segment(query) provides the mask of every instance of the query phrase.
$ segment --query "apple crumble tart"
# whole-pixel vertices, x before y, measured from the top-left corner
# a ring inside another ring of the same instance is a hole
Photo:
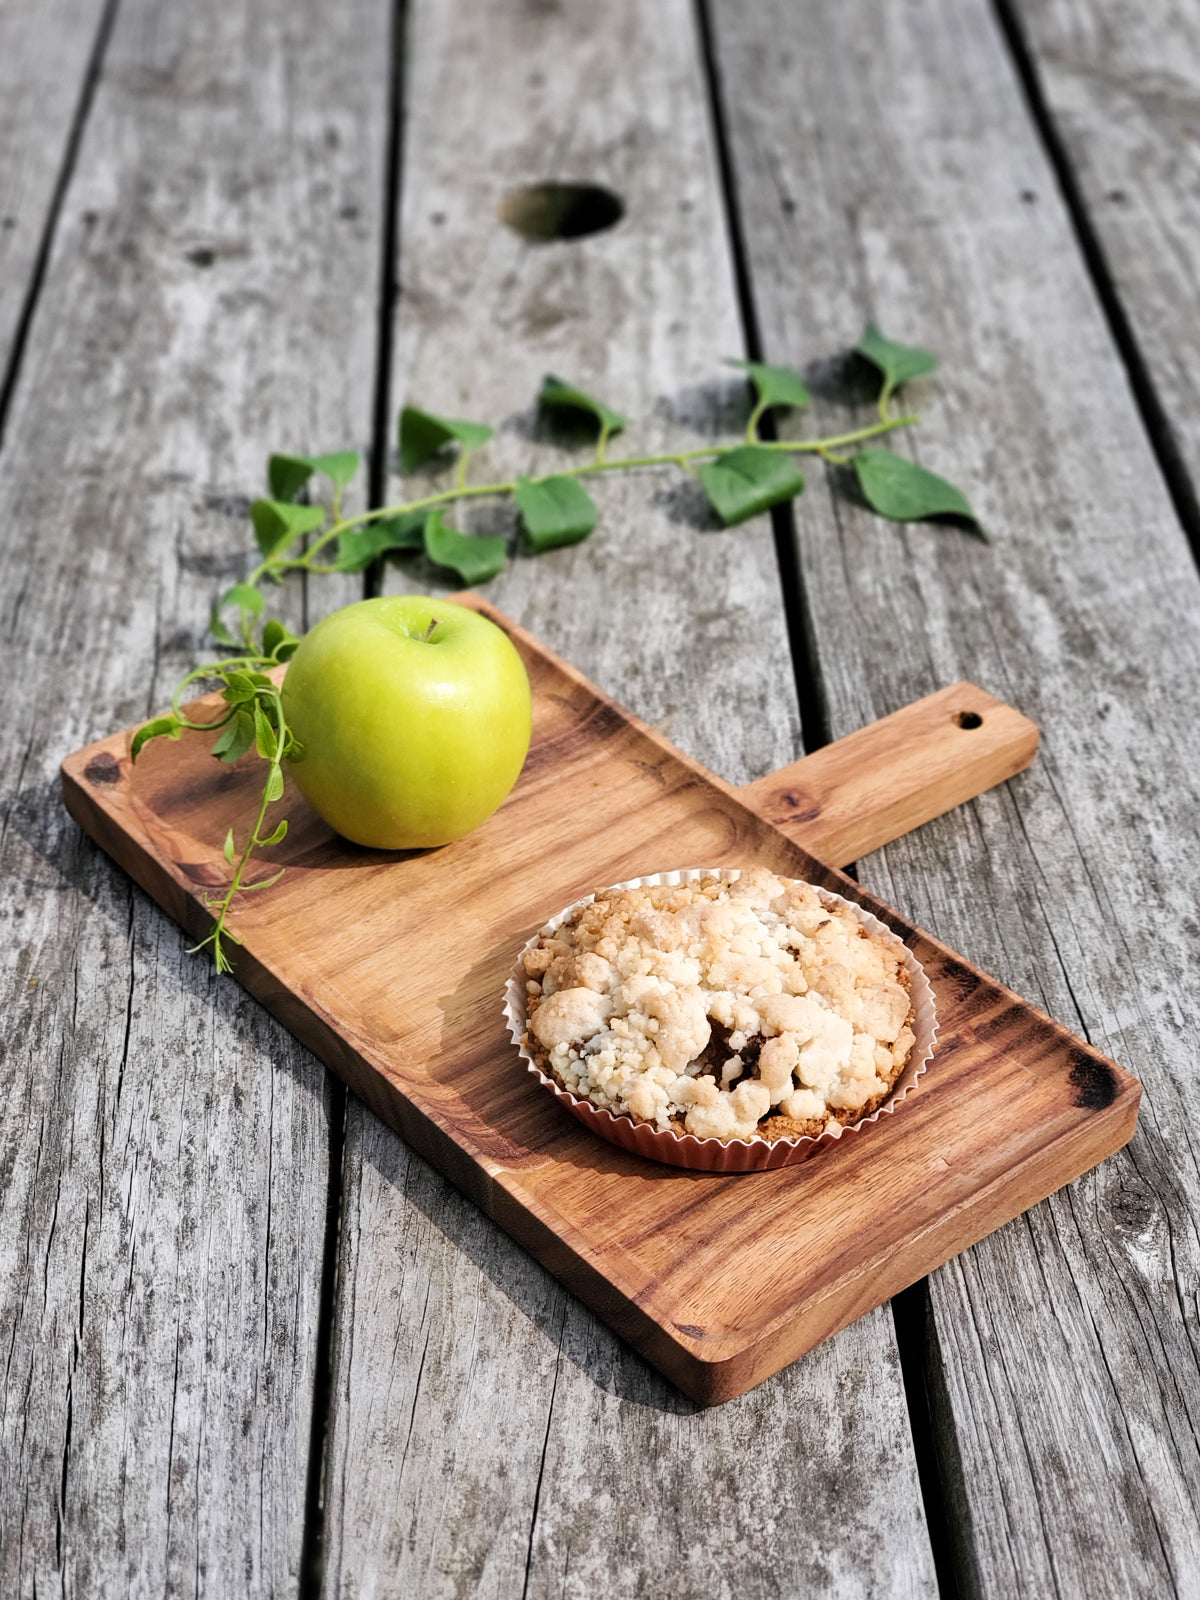
[[[725,1140],[814,1138],[835,1125],[857,1123],[886,1101],[915,1044],[909,976],[900,944],[866,928],[849,904],[806,883],[753,867],[730,882],[717,877],[604,891],[542,936],[523,955],[528,1025],[523,1043],[540,1069],[569,1092],[601,1108],[668,1132]]]

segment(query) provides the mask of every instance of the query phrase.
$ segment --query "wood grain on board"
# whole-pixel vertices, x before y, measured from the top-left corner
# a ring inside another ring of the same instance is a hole
[[[236,975],[376,1111],[679,1386],[703,1404],[735,1397],[1125,1143],[1133,1131],[1141,1088],[1119,1068],[809,856],[725,787],[509,623],[534,690],[534,738],[521,780],[502,808],[478,830],[434,852],[370,852],[345,844],[291,791],[289,836],[272,857],[288,869],[280,884],[239,911]],[[499,1016],[504,983],[525,938],[552,913],[592,889],[654,870],[753,863],[835,888],[883,915],[921,959],[936,993],[939,1035],[935,1061],[902,1109],[786,1171],[737,1177],[669,1171],[598,1140],[568,1117],[522,1068]],[[207,738],[148,746],[134,770],[123,733],[73,755],[64,765],[64,795],[73,816],[193,934],[210,920],[200,896],[226,875],[221,846],[230,823],[248,809],[259,780],[256,757],[230,769],[210,761]],[[871,760],[864,732],[858,759]]]
[[[55,771],[62,751],[160,705],[201,648],[213,594],[247,570],[247,497],[261,485],[269,447],[369,440],[391,6],[360,0],[337,6],[123,0],[110,37],[34,309],[0,456],[0,630],[11,695],[0,732],[0,871],[6,929],[0,959],[5,1098],[0,1113],[0,1486],[0,1590],[7,1596],[294,1592],[301,1563],[328,1182],[330,1085],[322,1069],[254,1004],[215,979],[162,917],[61,814]],[[45,161],[57,161],[61,96],[81,49],[66,5],[7,6],[1,28],[31,31],[35,60],[64,74],[64,86],[20,94],[26,136],[46,137]],[[279,596],[283,616],[303,627],[303,597]],[[362,590],[327,582],[321,599],[332,605]],[[16,67],[0,45],[0,83]]]
[[[1193,1132],[1200,1109],[1195,1060],[1200,787],[1200,584],[991,5],[923,0],[901,7],[766,4],[752,9],[718,0],[714,29],[735,188],[765,359],[801,365],[854,338],[868,315],[893,336],[938,351],[942,370],[906,391],[923,422],[894,445],[962,486],[981,515],[990,544],[936,526],[896,528],[865,514],[837,477],[813,484],[795,514],[813,641],[833,733],[840,734],[950,679],[966,676],[1021,707],[1041,728],[1039,760],[1012,783],[859,864],[862,881],[1131,1068],[1145,1084],[1147,1106],[1128,1151],[932,1277],[930,1382],[961,1587],[970,1594],[1192,1593],[1200,1566],[1199,1174]],[[814,372],[821,398],[808,427],[870,414],[869,390],[853,372]],[[1167,272],[1153,231],[1145,271]],[[1104,6],[1076,7],[1081,31]]]
[[[846,865],[977,796],[1023,770],[1036,755],[1038,728],[1023,714],[970,683],[961,682],[930,694],[743,788],[743,793],[756,810],[821,860]]]

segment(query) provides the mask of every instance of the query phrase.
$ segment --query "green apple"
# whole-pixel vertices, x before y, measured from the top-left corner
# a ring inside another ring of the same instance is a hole
[[[507,635],[484,616],[452,602],[413,595],[367,599],[328,615],[307,633],[290,662],[282,693],[286,719],[303,751],[290,770],[301,792],[334,830],[356,843],[384,850],[440,846],[474,829],[495,811],[513,787],[527,755],[531,730],[531,694],[524,665]]]

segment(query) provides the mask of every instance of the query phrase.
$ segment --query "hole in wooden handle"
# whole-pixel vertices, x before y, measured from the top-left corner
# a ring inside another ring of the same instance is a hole
[[[953,720],[958,727],[965,729],[976,729],[982,725],[983,719],[980,714],[970,711],[961,711],[954,714]]]

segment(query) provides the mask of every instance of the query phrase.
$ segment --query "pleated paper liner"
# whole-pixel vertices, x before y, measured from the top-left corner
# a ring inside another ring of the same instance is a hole
[[[590,894],[554,915],[523,948],[505,988],[504,1013],[509,1032],[528,1070],[568,1111],[600,1137],[640,1156],[692,1170],[732,1173],[771,1170],[801,1163],[826,1145],[848,1136],[861,1135],[882,1116],[896,1114],[932,1058],[937,1036],[936,1008],[932,988],[923,968],[897,935],[865,908],[819,887],[816,891],[829,906],[846,906],[864,927],[895,949],[909,976],[916,1039],[907,1062],[887,1098],[873,1113],[851,1125],[834,1124],[818,1135],[771,1141],[761,1138],[722,1140],[667,1131],[600,1108],[571,1093],[538,1067],[523,1042],[526,1031],[526,973],[519,957],[597,896]],[[672,886],[714,878],[731,883],[741,876],[740,868],[685,869],[628,880],[600,893],[658,885]]]

